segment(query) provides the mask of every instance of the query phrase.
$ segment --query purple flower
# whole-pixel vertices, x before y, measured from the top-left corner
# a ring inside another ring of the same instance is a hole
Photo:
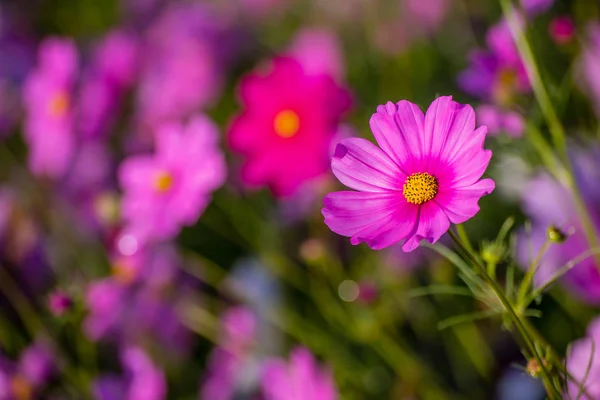
[[[498,105],[508,105],[512,103],[515,95],[530,92],[530,83],[525,69],[511,34],[507,21],[503,19],[501,22],[490,28],[486,36],[487,50],[475,50],[470,55],[470,66],[458,76],[458,85],[467,93]]]
[[[548,227],[554,225],[569,234],[565,242],[552,244],[541,260],[539,268],[534,278],[535,284],[539,286],[552,279],[562,266],[589,249],[589,245],[577,214],[571,192],[546,174],[540,174],[530,180],[522,197],[524,210],[531,220],[532,224],[531,238],[521,234],[517,255],[521,265],[526,268],[546,240]],[[572,156],[577,184],[581,188],[584,199],[592,216],[592,222],[598,233],[600,226],[600,194],[595,183],[600,177],[600,153],[596,150],[587,153],[579,152],[572,152]],[[597,270],[594,257],[589,257],[578,264],[565,275],[562,281],[573,294],[584,301],[594,304],[600,304],[600,275]],[[528,241],[531,245],[532,255],[528,254]]]
[[[224,158],[217,145],[218,135],[216,126],[206,116],[196,116],[185,127],[174,123],[161,125],[156,131],[156,152],[152,155],[138,155],[127,158],[119,167],[119,181],[124,193],[122,201],[122,216],[126,226],[126,231],[134,236],[141,243],[151,240],[160,240],[169,239],[177,235],[182,226],[191,225],[197,220],[209,202],[211,192],[223,184],[226,172]]]
[[[525,122],[523,117],[518,112],[510,110],[504,110],[503,108],[492,105],[481,105],[476,108],[476,113],[479,123],[488,127],[488,133],[491,135],[496,135],[503,132],[514,138],[519,138],[524,134],[525,126]]]
[[[52,377],[56,370],[56,362],[55,357],[51,350],[46,345],[41,342],[38,342],[29,347],[21,354],[18,365],[18,373],[22,376],[34,387],[38,388],[42,386]]]
[[[71,297],[61,290],[56,290],[50,294],[48,301],[48,306],[53,315],[60,316],[70,310],[73,304]]]
[[[96,400],[161,400],[166,398],[167,394],[167,385],[165,377],[161,369],[156,366],[150,358],[141,348],[135,347],[127,347],[121,353],[121,360],[125,373],[123,377],[109,375],[101,377],[94,382],[93,389],[93,395]]]
[[[553,4],[555,0],[519,0],[526,14],[530,16],[534,16],[538,14],[542,13],[548,10]]]
[[[67,171],[72,155],[74,143],[73,124],[72,97],[73,86],[77,72],[77,52],[74,44],[70,39],[48,38],[40,45],[38,57],[38,64],[36,68],[28,77],[25,83],[23,97],[26,114],[24,125],[24,135],[29,148],[28,164],[31,171],[37,175],[57,179],[63,176]]]
[[[320,368],[313,356],[308,349],[302,348],[296,348],[291,352],[290,357],[289,364],[282,360],[278,359],[273,359],[266,361],[263,371],[262,380],[262,388],[265,400],[333,400],[337,399],[337,392],[333,378],[330,372]]]
[[[570,352],[567,356],[566,365],[568,371],[580,384],[581,382],[586,393],[580,392],[580,385],[569,380],[567,386],[567,392],[568,398],[579,398],[583,400],[595,400],[600,398],[600,319],[597,318],[588,325],[586,337],[577,340],[571,344]]]
[[[588,93],[594,105],[597,115],[600,115],[600,24],[596,24],[589,25],[587,32],[587,42],[581,56],[580,62],[579,62],[583,80],[580,85],[584,91]]]

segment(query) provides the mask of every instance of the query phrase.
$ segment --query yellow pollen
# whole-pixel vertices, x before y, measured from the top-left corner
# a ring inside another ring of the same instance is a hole
[[[275,131],[280,137],[285,138],[290,138],[297,134],[300,126],[300,122],[299,117],[297,113],[291,110],[283,110],[277,114],[274,120],[274,127]]]
[[[165,171],[161,171],[156,174],[154,181],[154,188],[159,192],[163,193],[168,191],[172,186],[173,182],[173,178],[171,174]]]
[[[414,173],[407,178],[403,186],[403,195],[409,203],[420,205],[434,198],[438,192],[438,188],[439,188],[437,179],[433,176],[427,173]]]
[[[12,394],[16,400],[29,400],[33,399],[33,389],[31,385],[26,378],[19,374],[19,375],[15,376],[11,381],[11,388]]]
[[[136,271],[130,266],[126,264],[121,262],[116,262],[112,267],[112,276],[119,282],[123,284],[128,284],[134,281],[136,277]]]
[[[48,107],[49,107],[49,112],[51,116],[58,117],[64,115],[67,110],[69,106],[69,95],[65,92],[59,92],[53,96],[50,100]]]

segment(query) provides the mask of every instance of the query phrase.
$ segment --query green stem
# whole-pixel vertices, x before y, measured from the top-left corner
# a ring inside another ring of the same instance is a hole
[[[528,306],[525,304],[525,300],[532,281],[535,274],[539,268],[541,259],[551,245],[551,241],[547,239],[538,252],[536,256],[532,261],[526,273],[519,289],[516,303],[519,310],[523,311]]]
[[[496,295],[519,331],[527,347],[540,366],[541,370],[542,379],[550,400],[556,399],[560,399],[561,393],[554,386],[548,370],[537,350],[535,346],[534,340],[527,328],[531,325],[516,312],[500,286],[488,275],[486,270],[467,249],[456,234],[450,229],[448,232],[453,241],[468,255],[477,271],[483,278]]]

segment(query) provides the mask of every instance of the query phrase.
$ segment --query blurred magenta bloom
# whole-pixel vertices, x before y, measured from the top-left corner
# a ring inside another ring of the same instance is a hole
[[[126,90],[130,89],[137,76],[139,67],[139,41],[136,36],[128,32],[115,30],[107,34],[97,45],[92,55],[92,61],[83,75],[78,100],[78,108],[77,125],[79,133],[82,137],[88,139],[106,136],[110,127],[114,123]]]
[[[72,92],[77,74],[78,64],[77,50],[73,41],[65,38],[48,38],[42,42],[39,49],[37,66],[28,77],[24,85],[23,99],[26,115],[24,126],[24,135],[29,149],[28,162],[30,170],[36,175],[56,179],[62,177],[66,173],[71,161],[74,145]]]
[[[582,75],[582,81],[580,85],[585,92],[589,95],[594,105],[597,116],[600,115],[600,24],[596,23],[590,25],[587,30],[586,43],[581,55],[580,64],[580,68]]]
[[[304,182],[319,177],[327,172],[328,154],[331,141],[337,130],[342,114],[350,108],[351,100],[348,91],[338,86],[331,76],[325,75],[309,75],[298,61],[287,58],[276,58],[264,68],[245,76],[240,83],[239,93],[243,108],[241,114],[234,118],[228,133],[228,141],[231,148],[246,158],[241,174],[242,182],[249,186],[268,186],[276,196],[285,196],[293,194]]]
[[[486,37],[487,50],[476,50],[470,53],[470,66],[458,76],[458,84],[465,92],[497,105],[509,105],[513,102],[515,95],[530,92],[530,83],[525,69],[511,34],[507,21],[503,20],[488,30]]]
[[[489,135],[496,135],[503,132],[514,138],[518,138],[523,136],[525,129],[525,122],[523,117],[518,112],[510,110],[504,110],[503,108],[492,105],[484,105],[477,106],[476,111],[477,118],[480,124],[487,126]]]
[[[576,211],[574,200],[569,190],[546,174],[541,174],[531,179],[522,195],[523,209],[532,222],[531,237],[527,237],[524,233],[520,236],[517,256],[521,265],[526,268],[547,239],[547,230],[552,224],[569,235],[564,243],[554,243],[541,259],[539,268],[534,278],[534,283],[538,286],[543,285],[555,276],[560,269],[573,259],[589,249],[589,245]],[[574,167],[577,185],[581,188],[584,200],[592,215],[592,222],[596,228],[596,232],[600,232],[600,194],[596,183],[600,177],[600,153],[596,149],[589,152],[572,152],[571,157]],[[576,297],[591,304],[600,304],[600,275],[597,270],[594,257],[587,257],[568,272],[562,279],[568,290]],[[530,245],[532,254],[527,253]],[[535,196],[528,195],[535,192]]]
[[[256,319],[252,311],[244,306],[236,306],[226,310],[221,317],[222,341],[213,351],[209,357],[206,370],[206,375],[200,389],[200,399],[225,400],[233,399],[238,391],[244,390],[243,385],[249,376],[252,371],[247,367],[251,367],[249,358],[252,344],[256,338]]]
[[[550,36],[556,44],[560,45],[564,45],[571,42],[575,36],[576,30],[575,24],[571,17],[565,15],[556,17],[550,22],[549,27],[549,32]]]
[[[307,348],[295,348],[290,354],[290,358],[289,363],[279,359],[272,359],[265,362],[262,378],[262,388],[265,400],[333,400],[337,399],[337,390],[332,376],[329,371],[321,369],[314,357]]]
[[[286,55],[294,59],[300,63],[305,73],[309,75],[328,75],[339,81],[343,80],[345,73],[345,69],[343,53],[341,46],[338,39],[333,32],[325,29],[306,28],[297,32],[290,46]]]
[[[475,129],[475,113],[471,107],[454,102],[450,95],[435,99],[424,115],[418,106],[405,100],[380,106],[370,120],[371,129],[380,148],[363,138],[350,138],[339,143],[332,160],[332,168],[335,175],[344,185],[356,190],[330,193],[325,198],[322,212],[330,229],[338,234],[350,237],[353,246],[364,242],[373,249],[381,249],[405,239],[403,251],[415,250],[423,238],[434,244],[449,228],[451,223],[459,224],[473,217],[479,211],[478,200],[493,190],[496,184],[490,179],[479,180],[489,164],[492,152],[483,148],[487,130],[485,125]]]
[[[572,382],[569,378],[567,385],[567,393],[565,398],[579,398],[583,400],[595,400],[600,398],[600,351],[597,350],[600,345],[600,319],[596,318],[588,325],[586,337],[577,340],[570,344],[570,348],[565,365],[568,371],[578,383]],[[583,392],[578,384],[581,383],[586,394],[582,394]]]
[[[37,341],[24,349],[16,363],[3,357],[0,358],[0,399],[12,400],[40,398],[40,392],[57,371],[56,365],[57,361],[53,354],[46,344],[41,341]]]
[[[218,20],[203,4],[188,2],[169,6],[149,28],[142,49],[141,63],[142,67],[136,98],[138,118],[142,130],[151,128],[166,120],[183,118],[202,110],[217,98],[221,90],[223,69],[216,51],[220,44],[212,42],[215,24]]]
[[[215,124],[204,115],[197,115],[185,126],[175,123],[166,123],[157,128],[155,138],[156,148],[153,155],[134,155],[124,160],[119,169],[119,181],[124,193],[121,206],[122,217],[125,223],[125,230],[141,243],[151,240],[165,240],[175,237],[182,227],[194,224],[210,201],[212,191],[222,185],[226,176],[226,167],[223,155],[218,146],[218,130]]]
[[[553,4],[555,0],[519,0],[526,14],[530,16],[534,16],[538,14],[542,13],[548,10]]]
[[[121,359],[124,369],[124,376],[107,375],[99,378],[94,382],[93,389],[93,395],[96,400],[162,400],[167,398],[167,385],[165,376],[161,369],[155,365],[149,356],[140,347],[126,347],[121,354]]]
[[[60,316],[64,314],[69,310],[70,310],[73,304],[71,297],[67,295],[64,291],[60,290],[56,290],[49,295],[48,303],[48,307],[53,315]]]

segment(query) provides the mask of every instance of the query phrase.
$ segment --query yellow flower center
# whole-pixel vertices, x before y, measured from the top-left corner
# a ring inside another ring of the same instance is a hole
[[[407,178],[403,186],[403,195],[409,203],[420,205],[434,198],[438,192],[439,187],[437,179],[433,176],[427,173],[414,173]]]
[[[33,389],[27,379],[19,374],[19,375],[15,376],[11,381],[11,387],[13,396],[17,400],[28,400],[33,399]]]
[[[173,178],[171,174],[165,171],[161,171],[156,174],[154,181],[154,187],[158,192],[163,193],[167,192],[172,186],[173,182]]]
[[[116,263],[112,265],[112,275],[116,280],[122,284],[128,284],[134,281],[136,277],[136,271],[129,265],[121,261]]]
[[[493,90],[493,96],[495,101],[500,104],[504,105],[508,105],[512,102],[513,92],[517,82],[517,77],[515,71],[511,69],[503,69],[498,73],[495,84]]]
[[[69,106],[69,95],[65,92],[56,93],[51,99],[48,106],[50,115],[55,117],[59,117],[65,114]]]
[[[300,123],[299,117],[297,113],[291,110],[283,110],[277,114],[274,120],[274,127],[275,131],[280,137],[285,138],[290,138],[297,134],[299,129]]]

